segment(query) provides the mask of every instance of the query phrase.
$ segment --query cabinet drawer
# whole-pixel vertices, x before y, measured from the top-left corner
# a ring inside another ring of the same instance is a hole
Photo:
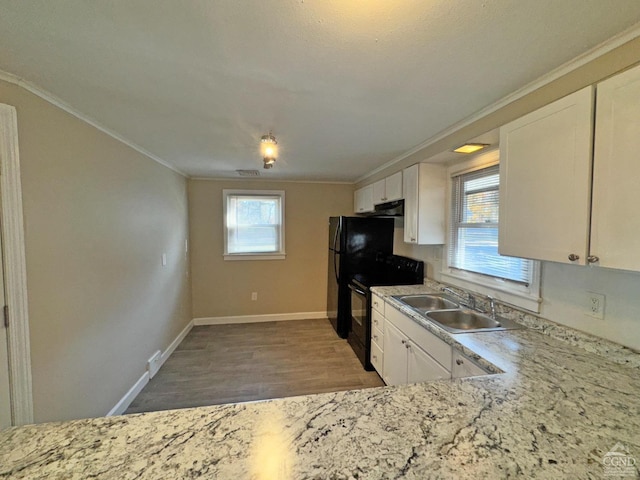
[[[372,294],[372,309],[378,311],[384,318],[385,312],[385,303],[383,299],[379,296],[375,294]]]
[[[391,323],[407,336],[410,340],[426,352],[448,370],[451,368],[452,356],[452,347],[427,330],[416,323],[416,322],[390,305],[386,312],[385,321]]]
[[[384,323],[385,319],[382,313],[372,308],[372,326],[373,328],[377,328],[381,331],[384,331]]]
[[[383,360],[383,351],[379,346],[372,342],[371,347],[370,357],[370,361],[373,366],[378,373],[382,376]]]
[[[375,343],[381,350],[383,347],[383,330],[379,330],[378,328],[374,327],[373,327],[371,335],[371,339],[372,343]]]

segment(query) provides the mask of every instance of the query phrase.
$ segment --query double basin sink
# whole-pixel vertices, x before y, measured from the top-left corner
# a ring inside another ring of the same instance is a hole
[[[522,328],[518,323],[499,317],[492,317],[476,311],[462,308],[456,301],[444,294],[435,293],[431,294],[397,295],[393,297],[413,310],[450,333],[468,333],[484,331],[500,331],[510,329]]]

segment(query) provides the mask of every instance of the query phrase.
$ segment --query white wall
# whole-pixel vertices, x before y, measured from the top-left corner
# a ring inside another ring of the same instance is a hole
[[[542,293],[543,301],[540,315],[551,320],[613,341],[640,351],[640,273],[627,272],[597,267],[585,267],[543,262],[542,269]],[[604,320],[594,319],[584,313],[588,305],[587,291],[606,294]]]

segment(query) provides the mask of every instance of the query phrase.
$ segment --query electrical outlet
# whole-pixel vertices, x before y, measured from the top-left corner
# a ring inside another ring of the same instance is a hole
[[[157,350],[152,357],[150,357],[147,363],[147,369],[149,373],[149,378],[153,378],[160,368],[161,366],[161,362],[162,356],[161,351]]]
[[[594,318],[604,320],[605,299],[605,295],[593,292],[587,292],[587,297],[586,314]]]
[[[257,301],[258,297],[258,293],[256,292],[252,292],[251,295],[251,300],[253,301]]]

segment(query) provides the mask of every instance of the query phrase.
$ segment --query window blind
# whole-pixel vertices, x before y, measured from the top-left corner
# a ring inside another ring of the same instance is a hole
[[[499,165],[489,167],[452,177],[453,186],[452,193],[452,227],[450,231],[451,237],[449,243],[449,267],[529,285],[531,279],[533,266],[531,260],[503,256],[498,253],[499,191]]]

